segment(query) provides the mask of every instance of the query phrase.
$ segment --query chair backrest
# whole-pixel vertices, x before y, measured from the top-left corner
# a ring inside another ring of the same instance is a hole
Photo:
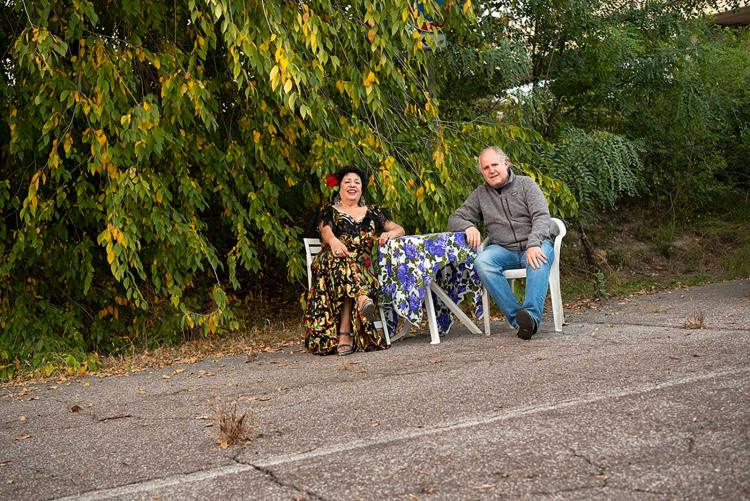
[[[321,251],[321,244],[320,239],[316,238],[304,238],[304,242],[306,254],[307,271],[308,283],[308,289],[311,289],[312,285],[312,278],[311,267],[313,260],[314,256]]]

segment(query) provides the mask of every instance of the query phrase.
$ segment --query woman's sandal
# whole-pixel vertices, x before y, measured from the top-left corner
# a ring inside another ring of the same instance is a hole
[[[343,344],[339,343],[337,349],[337,354],[340,356],[345,356],[353,354],[355,352],[352,344]],[[339,339],[341,335],[349,336],[353,338],[353,334],[345,332],[339,332]],[[340,349],[345,348],[347,349]]]
[[[375,320],[376,307],[372,299],[366,298],[362,303],[360,309],[361,316],[371,322]]]

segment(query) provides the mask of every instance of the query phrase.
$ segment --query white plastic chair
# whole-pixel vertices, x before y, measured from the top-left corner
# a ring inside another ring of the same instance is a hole
[[[551,218],[550,231],[550,235],[556,235],[554,241],[554,259],[550,269],[549,284],[555,328],[555,332],[562,332],[564,316],[561,296],[560,277],[559,265],[562,239],[566,235],[567,231],[563,222],[559,219],[555,218]],[[490,334],[490,307],[488,290],[484,287],[483,296],[483,301],[485,333],[488,337]],[[526,278],[526,269],[513,269],[502,272],[508,281],[513,291],[516,279]],[[481,245],[479,249],[480,254],[484,250],[488,242],[485,240]]]
[[[321,243],[319,238],[304,238],[303,240],[305,246],[307,267],[308,287],[309,291],[312,287],[312,270],[311,268],[314,256],[318,254],[321,250]],[[382,329],[386,339],[387,345],[391,346],[391,342],[387,326],[387,322],[382,309],[378,308],[380,319],[373,322],[374,326],[379,329]]]

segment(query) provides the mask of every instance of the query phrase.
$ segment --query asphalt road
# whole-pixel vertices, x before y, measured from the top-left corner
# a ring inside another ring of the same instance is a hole
[[[491,338],[472,334],[459,325],[436,346],[430,346],[428,333],[397,343],[388,351],[343,357],[315,357],[294,346],[289,352],[225,358],[114,377],[84,379],[19,388],[0,388],[0,500],[72,499],[91,500],[213,499],[330,500],[368,499],[439,500],[470,499],[750,499],[750,279],[673,291],[609,302],[597,310],[568,311],[563,334],[554,332],[548,321],[531,341],[519,341],[508,327],[495,321]],[[233,401],[247,414],[253,441],[223,449],[216,442],[218,427],[211,418],[218,402],[224,406]],[[702,316],[705,329],[685,328]]]

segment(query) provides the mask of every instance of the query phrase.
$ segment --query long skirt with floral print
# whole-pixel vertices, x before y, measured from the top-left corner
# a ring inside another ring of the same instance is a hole
[[[353,350],[358,351],[371,351],[388,348],[385,340],[372,323],[361,316],[357,307],[357,298],[361,295],[366,295],[372,298],[376,297],[379,285],[369,268],[369,250],[367,245],[361,245],[363,240],[372,247],[373,236],[351,238],[347,235],[341,235],[340,239],[350,252],[350,257],[334,257],[329,246],[324,244],[320,253],[316,255],[312,265],[312,287],[308,297],[305,319],[306,335],[306,346],[309,352],[320,355],[336,354],[337,349],[340,318],[345,298],[351,298],[353,302],[351,319],[353,342]]]

